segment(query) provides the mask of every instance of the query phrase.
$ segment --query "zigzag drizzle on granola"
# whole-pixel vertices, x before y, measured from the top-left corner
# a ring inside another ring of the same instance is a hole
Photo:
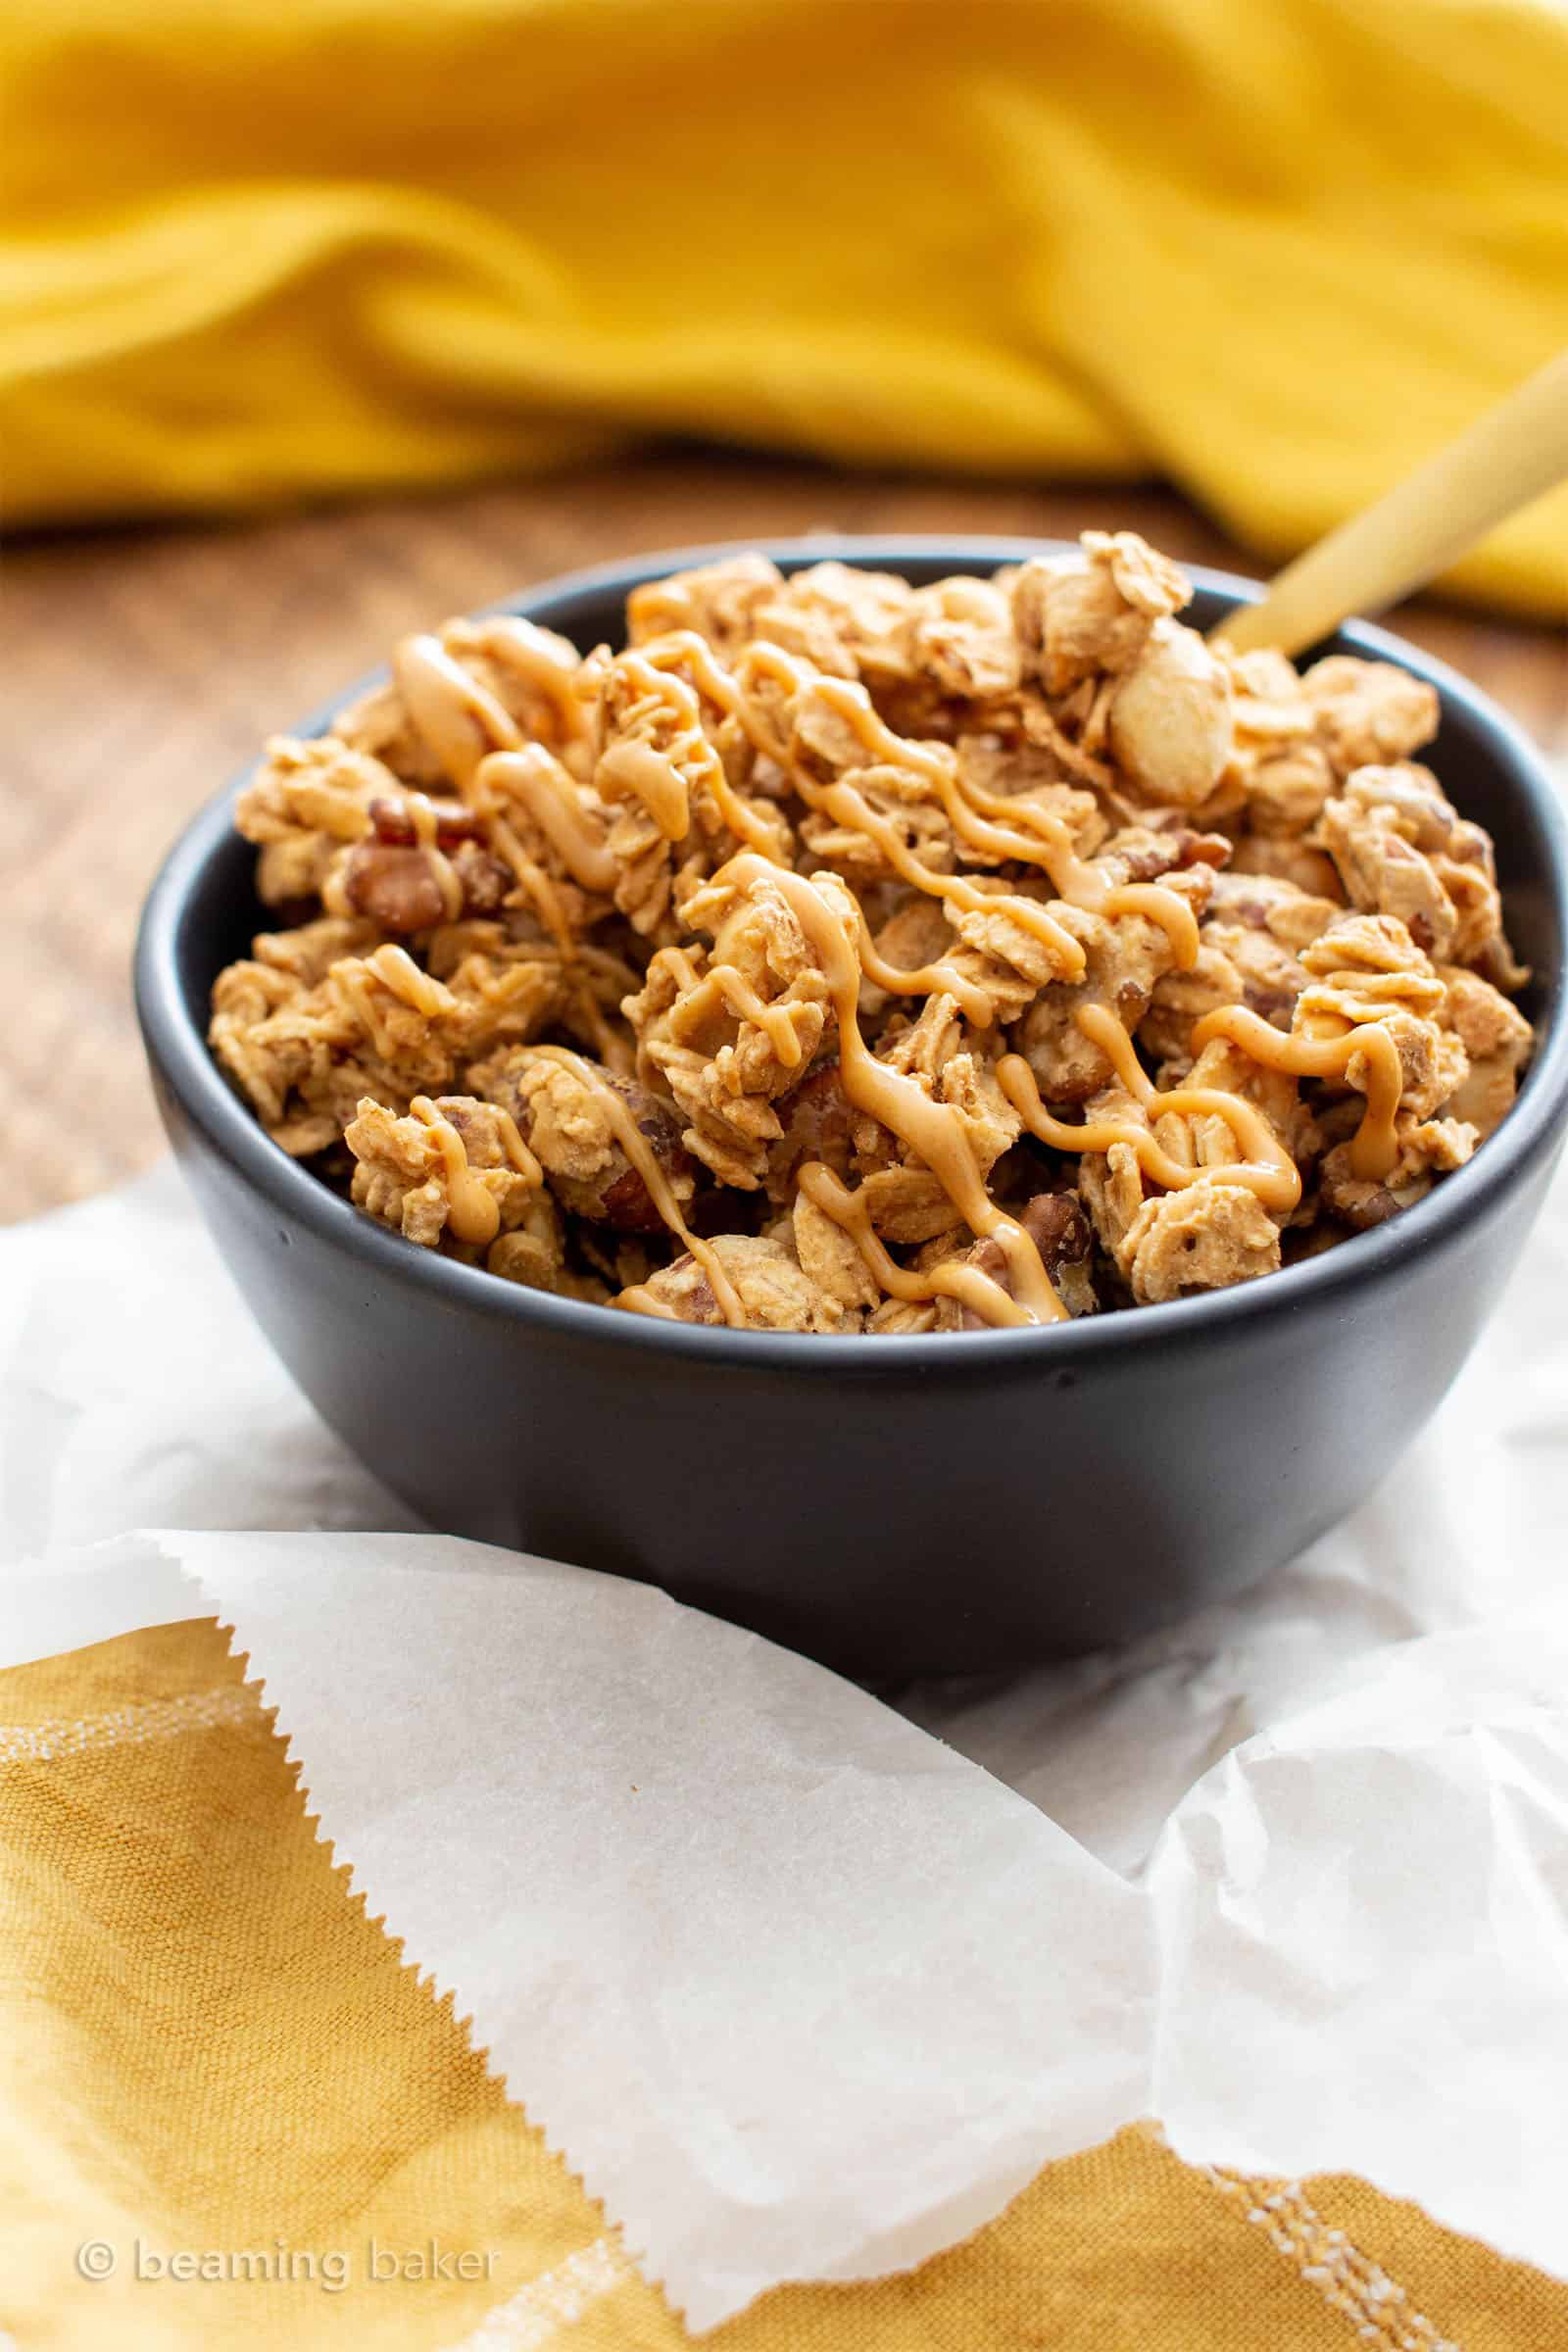
[[[1178,618],[1191,594],[1181,571],[1132,534],[1087,532],[1077,553],[924,586],[825,562],[787,578],[755,554],[647,584],[628,599],[626,649],[588,654],[521,618],[458,619],[396,648],[390,678],[313,740],[275,739],[235,811],[276,924],[213,988],[211,1047],[273,1139],[403,1237],[529,1287],[668,1319],[812,1333],[918,1333],[1044,1323],[1250,1281],[1396,1213],[1468,1157],[1507,1112],[1534,1041],[1511,998],[1526,979],[1504,937],[1491,843],[1415,758],[1437,731],[1435,690],[1395,666],[1331,656],[1299,675],[1284,656],[1212,648]]]

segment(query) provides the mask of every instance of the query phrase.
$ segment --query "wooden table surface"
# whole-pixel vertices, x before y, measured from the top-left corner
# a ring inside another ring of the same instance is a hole
[[[8,772],[0,792],[0,858],[9,918],[0,926],[0,996],[9,1023],[0,1057],[9,1081],[0,1184],[0,1222],[100,1191],[149,1162],[162,1148],[128,1001],[127,966],[139,901],[158,860],[186,816],[275,732],[382,659],[398,634],[575,565],[650,549],[811,531],[1012,533],[1069,538],[1086,525],[1131,525],[1180,559],[1258,569],[1172,493],[1115,488],[1052,490],[829,472],[803,466],[684,454],[650,456],[555,478],[220,526],[87,533],[17,543],[0,565],[7,655]],[[1419,602],[1392,616],[1396,627],[1476,678],[1568,763],[1568,652],[1560,634],[1495,623]]]

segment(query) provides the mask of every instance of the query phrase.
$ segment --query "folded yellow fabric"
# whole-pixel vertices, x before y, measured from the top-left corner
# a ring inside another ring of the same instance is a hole
[[[1298,545],[1383,486],[1568,339],[1568,14],[1543,0],[32,0],[4,13],[6,226],[0,234],[0,415],[12,522],[203,508],[538,466],[634,435],[678,431],[828,456],[1029,476],[1170,474],[1265,556]],[[1568,615],[1568,502],[1558,496],[1519,519],[1461,569],[1458,585],[1531,612]]]
[[[532,2122],[472,2048],[466,2031],[358,1902],[316,1835],[283,1746],[216,1625],[162,1627],[0,1675],[0,2339],[50,2352],[675,2352],[696,2340],[624,2254],[618,2234],[548,2147],[549,2116]],[[1044,2172],[999,2220],[909,2275],[862,2284],[779,2289],[703,2340],[715,2352],[1553,2352],[1568,2339],[1568,2290],[1350,2180],[1255,2182],[1181,2167],[1152,2132],[1134,2132]]]

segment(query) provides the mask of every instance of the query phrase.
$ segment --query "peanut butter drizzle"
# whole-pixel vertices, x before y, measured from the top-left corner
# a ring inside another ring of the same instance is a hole
[[[783,766],[808,805],[869,836],[911,886],[968,907],[1001,905],[1063,957],[1068,976],[1082,976],[1082,946],[1034,902],[990,896],[956,878],[940,876],[909,853],[895,829],[852,786],[820,784],[758,719],[734,679],[718,665],[706,642],[692,631],[676,631],[643,648],[643,659],[653,667],[688,663],[702,692],[742,726],[754,748]],[[937,784],[952,819],[976,847],[1040,861],[1033,845],[979,823],[954,797],[956,788],[946,764],[919,745],[895,737],[880,721],[862,688],[843,681],[818,681],[819,686],[844,684],[856,702],[849,716],[858,727],[865,713],[880,731],[877,747],[885,760],[915,770]],[[760,644],[749,649],[759,666],[798,692],[808,675],[785,650]],[[723,810],[731,828],[773,863],[782,862],[765,827],[738,801],[734,806],[751,821],[743,828],[728,806]],[[956,995],[967,994],[966,1014],[982,1026],[992,1018],[989,999],[955,973],[945,982]],[[902,982],[873,973],[879,985],[913,991],[913,974]]]
[[[942,1296],[954,1296],[988,1323],[997,1326],[1024,1326],[1039,1320],[977,1267],[949,1262],[922,1274],[898,1265],[875,1234],[864,1199],[847,1188],[823,1162],[808,1162],[798,1172],[799,1189],[854,1241],[877,1283],[888,1296],[915,1304]]]
[[[702,690],[727,711],[734,711],[738,699],[733,683],[718,666],[705,642],[693,632],[682,632],[618,657],[620,671],[644,693],[658,699],[670,710],[691,743],[686,758],[710,793],[725,824],[738,840],[777,863],[777,846],[768,825],[733,791],[721,760],[703,729],[699,690],[679,674],[679,662],[689,662]],[[683,839],[690,825],[686,784],[680,784],[685,818],[678,832],[668,832],[643,789],[634,781],[624,788],[635,790],[668,839]],[[616,745],[602,757],[599,767],[621,789],[621,779],[612,763],[619,753],[636,748],[659,760],[650,747]],[[649,781],[649,790],[664,790]]]
[[[1188,902],[1179,894],[1159,884],[1112,886],[1078,855],[1067,822],[1024,796],[1010,799],[963,778],[956,768],[941,767],[932,774],[946,812],[959,836],[985,853],[1043,867],[1059,899],[1075,907],[1109,918],[1121,913],[1142,912],[1165,931],[1180,969],[1190,968],[1198,956],[1198,921]],[[1063,975],[1072,980],[1083,976],[1084,949],[1068,932],[1058,934],[1076,954],[1076,964]],[[899,743],[872,710],[871,715],[892,752]],[[1005,820],[1003,824],[986,823],[974,811]],[[1036,838],[1030,841],[1015,829],[1020,824]]]
[[[403,639],[394,650],[392,667],[395,681],[416,729],[466,799],[482,760],[492,751],[519,749],[522,739],[519,730],[500,701],[449,652],[437,636],[420,632]]]
[[[850,1101],[896,1134],[935,1175],[961,1217],[977,1237],[994,1238],[1003,1250],[1015,1290],[1008,1304],[1023,1309],[1022,1319],[1034,1324],[1066,1318],[1032,1238],[991,1200],[956,1107],[933,1100],[913,1079],[875,1059],[859,1034],[858,1015],[860,970],[858,956],[832,909],[807,878],[743,852],[723,869],[722,878],[742,887],[767,880],[783,895],[821,964],[838,1020],[841,1082]],[[998,1305],[979,1299],[977,1308],[990,1322],[1000,1319]],[[832,1216],[831,1196],[818,1203]],[[1005,1296],[997,1285],[990,1286],[1000,1299]]]
[[[667,674],[687,665],[697,691],[730,715],[740,716],[738,692],[731,674],[720,664],[708,641],[693,627],[675,626],[636,648],[636,659],[649,667]]]
[[[657,952],[656,959],[666,962],[676,979],[678,993],[683,994],[694,991],[701,987],[702,981],[689,950],[677,944],[672,944]]]
[[[992,1324],[1062,1319],[1064,1311],[1030,1236],[992,1202],[956,1112],[870,1055],[858,1034],[859,974],[897,993],[949,992],[975,1026],[990,1026],[994,1010],[986,992],[946,960],[903,972],[878,955],[861,915],[857,954],[810,882],[783,864],[769,827],[736,795],[703,727],[699,692],[739,722],[755,749],[783,765],[806,804],[873,841],[895,872],[916,889],[965,911],[1004,916],[1045,944],[1071,981],[1085,972],[1083,945],[1040,903],[933,871],[853,784],[819,781],[755,714],[744,691],[695,631],[678,629],[620,660],[631,684],[664,703],[690,743],[685,762],[709,789],[732,834],[750,845],[730,865],[776,881],[822,960],[840,1024],[842,1083],[852,1101],[880,1120],[929,1166],[973,1233],[998,1240],[1019,1295],[1016,1298],[972,1266],[937,1269],[927,1278],[898,1266],[873,1233],[864,1205],[817,1164],[809,1170],[816,1204],[846,1228],[888,1295],[908,1298],[956,1295]],[[395,673],[416,727],[478,812],[570,960],[576,945],[550,880],[527,856],[495,805],[495,786],[512,786],[575,881],[601,892],[613,885],[612,860],[539,760],[496,698],[432,636],[407,639],[395,655]],[[981,853],[1042,867],[1061,901],[1106,918],[1138,912],[1165,929],[1178,968],[1190,968],[1199,950],[1197,917],[1183,896],[1158,884],[1111,885],[1077,854],[1067,823],[1026,799],[1009,800],[962,778],[950,752],[895,736],[857,681],[816,678],[784,650],[761,643],[747,649],[751,666],[797,695],[808,684],[874,760],[913,770],[931,785],[957,836]],[[1211,1175],[1250,1186],[1268,1205],[1295,1206],[1300,1177],[1258,1110],[1217,1090],[1188,1088],[1158,1099],[1155,1115],[1221,1115],[1250,1158]],[[1153,1181],[1179,1188],[1197,1175],[1161,1149],[1147,1122],[1103,1121],[1073,1129],[1045,1111],[1027,1064],[1012,1054],[997,1066],[1009,1101],[1042,1139],[1076,1152],[1126,1141]],[[663,1220],[704,1267],[727,1323],[745,1326],[745,1309],[712,1250],[689,1231],[653,1153],[622,1102],[568,1049],[547,1047],[595,1092]],[[665,839],[679,842],[690,829],[690,786],[676,760],[632,737],[609,748],[598,769],[608,786],[638,799]],[[800,1060],[800,1043],[785,1006],[765,1004],[738,971],[720,963],[706,977],[730,1013],[760,1028],[785,1068]],[[1078,1018],[1145,1109],[1153,1094],[1124,1026],[1105,1007],[1084,1006]],[[513,651],[528,655],[528,675],[565,715],[568,674],[547,646],[520,635]],[[1393,1114],[1376,1096],[1377,1067],[1355,1154],[1393,1152]],[[640,1285],[615,1301],[639,1311],[670,1312]],[[1297,1043],[1319,1058],[1344,1052],[1341,1042]],[[473,789],[491,761],[490,790]]]
[[[893,824],[847,783],[820,784],[749,711],[746,696],[695,631],[679,630],[619,660],[631,684],[663,702],[691,742],[690,756],[732,834],[774,863],[778,848],[765,822],[735,793],[702,728],[699,690],[740,722],[754,745],[784,766],[808,805],[872,839],[896,872],[913,887],[968,912],[1002,913],[1048,947],[1069,981],[1083,977],[1083,945],[1041,905],[1013,894],[985,892],[963,877],[939,875],[910,852]],[[1060,899],[1093,913],[1142,912],[1165,929],[1179,968],[1190,968],[1198,953],[1198,925],[1186,899],[1157,884],[1111,887],[1075,854],[1069,827],[1052,812],[962,780],[948,751],[898,737],[881,718],[864,688],[853,680],[815,679],[817,698],[853,730],[870,760],[906,767],[929,782],[958,836],[985,854],[1042,865]],[[486,753],[521,751],[520,733],[501,703],[432,635],[406,638],[394,655],[394,672],[416,725],[466,798],[491,821],[492,835],[564,949],[570,933],[547,877],[528,859],[489,799],[481,808],[469,790]],[[629,739],[610,747],[598,764],[604,782],[640,800],[666,840],[680,841],[690,828],[689,789],[674,760]],[[760,643],[747,650],[752,666],[797,694],[813,681],[802,664],[782,649]],[[564,837],[554,832],[564,804],[536,802],[529,782],[529,810],[584,888],[605,888],[576,871]],[[949,970],[947,982],[971,1020],[982,1026],[981,992]],[[534,648],[534,659],[558,685],[567,678],[552,654]],[[871,975],[882,987],[911,989],[914,975],[898,982],[886,963]],[[574,855],[584,856],[579,812]],[[683,662],[698,682],[695,687],[678,673]]]
[[[542,1189],[544,1182],[542,1166],[523,1139],[512,1113],[500,1105],[490,1104],[508,1156],[514,1171],[524,1177],[532,1189]]]
[[[1034,936],[1057,957],[1063,978],[1080,979],[1086,966],[1083,947],[1041,904],[1007,893],[989,893],[962,876],[939,874],[920,860],[902,839],[892,821],[876,811],[858,789],[843,780],[824,786],[802,777],[802,794],[809,804],[849,829],[865,834],[874,842],[896,873],[919,890],[964,911],[1000,915]]]
[[[684,1320],[675,1309],[663,1301],[647,1285],[633,1285],[624,1289],[610,1301],[612,1306],[655,1318],[675,1321]]]
[[[475,806],[480,806],[478,795],[484,796],[484,813],[493,811],[498,791],[519,801],[578,886],[601,897],[612,895],[620,869],[576,799],[569,775],[545,746],[525,745],[517,750],[495,752],[484,758],[477,771]]]
[[[624,1101],[603,1080],[590,1062],[566,1048],[547,1045],[532,1049],[537,1056],[551,1059],[570,1071],[595,1098],[624,1153],[642,1180],[662,1219],[703,1268],[724,1319],[733,1328],[749,1327],[744,1305],[710,1246],[689,1230],[656,1155]],[[643,1311],[635,1288],[621,1293],[612,1303]]]
[[[1143,914],[1161,927],[1170,943],[1176,969],[1190,970],[1197,961],[1200,945],[1200,925],[1191,905],[1179,894],[1157,883],[1123,884],[1107,891],[1098,910],[1107,918],[1130,913]]]
[[[377,1054],[388,1058],[394,1049],[379,1006],[366,977],[376,978],[394,999],[431,1021],[453,1006],[454,1001],[443,985],[424,972],[401,947],[386,942],[366,958],[343,958],[329,967],[328,977],[339,996],[362,1026]]]
[[[441,1155],[448,1198],[447,1225],[455,1240],[469,1246],[485,1248],[496,1238],[500,1223],[500,1207],[492,1194],[470,1171],[462,1136],[427,1096],[416,1096],[411,1103],[411,1114],[423,1123]]]
[[[974,849],[1043,867],[1059,899],[1083,910],[1110,917],[1121,912],[1142,912],[1165,930],[1180,968],[1190,968],[1198,954],[1198,925],[1183,896],[1158,884],[1113,887],[1076,853],[1070,828],[1063,819],[1022,796],[1011,800],[964,778],[945,746],[931,747],[900,737],[883,722],[864,687],[851,680],[814,678],[794,658],[779,648],[759,644],[747,649],[750,667],[797,694],[809,685],[818,700],[850,727],[871,760],[913,770],[931,783],[955,831]],[[864,814],[834,808],[831,796],[844,786],[821,787],[770,738],[760,745],[786,767],[807,802],[868,833],[901,874],[914,886],[968,907],[999,909],[1045,942],[1062,960],[1062,977],[1081,979],[1085,960],[1081,943],[1035,902],[1008,894],[988,894],[966,884],[963,896],[907,852],[892,826],[859,801]],[[981,820],[1000,817],[1002,826]]]
[[[686,837],[690,828],[689,787],[673,759],[658,752],[648,741],[630,737],[611,745],[601,753],[595,768],[595,787],[610,798],[630,798],[639,802],[664,840],[676,844]]]
[[[427,1019],[434,1019],[450,1006],[452,1000],[444,986],[421,968],[402,947],[390,942],[379,947],[364,961],[395,997]]]
[[[501,853],[568,961],[576,951],[574,935],[552,880],[527,854],[479,779],[489,758],[496,752],[521,752],[521,733],[500,701],[460,663],[439,639],[426,633],[410,636],[399,643],[393,654],[393,674],[414,724],[465,800],[488,825],[492,846]]]
[[[563,737],[569,741],[583,737],[588,730],[589,715],[575,689],[579,663],[574,653],[568,662],[536,625],[520,615],[499,615],[481,624],[487,638],[500,649],[502,660],[553,708],[560,722]]]
[[[445,921],[455,921],[461,916],[465,902],[464,888],[451,860],[440,849],[438,839],[439,822],[438,813],[428,796],[416,790],[408,790],[403,797],[413,828],[416,846],[424,852],[442,896]]]
[[[997,1065],[997,1076],[1005,1096],[1031,1132],[1050,1147],[1068,1152],[1104,1152],[1121,1144],[1134,1152],[1142,1174],[1168,1192],[1185,1191],[1200,1178],[1246,1187],[1273,1213],[1288,1215],[1300,1200],[1300,1172],[1261,1112],[1242,1099],[1219,1089],[1183,1087],[1161,1094],[1144,1070],[1125,1025],[1105,1006],[1084,1005],[1075,1013],[1076,1026],[1102,1050],[1143,1115],[1136,1119],[1106,1115],[1075,1125],[1057,1119],[1044,1107],[1031,1066],[1018,1054],[1005,1055]],[[1219,1116],[1228,1126],[1244,1158],[1228,1165],[1200,1165],[1179,1160],[1158,1142],[1152,1125],[1163,1118]]]
[[[744,690],[730,682],[731,705],[755,746],[785,768],[808,806],[872,840],[899,876],[918,890],[967,911],[1000,913],[1039,939],[1058,958],[1065,977],[1082,977],[1085,954],[1080,943],[1040,904],[1009,893],[987,893],[963,877],[939,874],[911,852],[890,820],[874,809],[859,790],[843,779],[823,784],[750,711]],[[934,785],[955,827],[975,845],[995,851],[996,829],[979,824],[960,800],[956,778],[948,759],[917,743],[894,736],[877,714],[864,688],[853,681],[817,678],[783,649],[758,642],[747,650],[750,667],[797,694],[811,684],[819,700],[850,725],[871,760],[906,768]],[[1009,852],[1041,863],[1041,854],[1016,836],[1008,836]]]
[[[1349,1149],[1350,1171],[1362,1180],[1381,1184],[1392,1173],[1399,1155],[1395,1122],[1404,1080],[1396,1041],[1375,1015],[1353,1023],[1338,1036],[1306,1037],[1283,1033],[1244,1006],[1228,1005],[1216,1008],[1197,1023],[1191,1036],[1195,1054],[1215,1037],[1225,1037],[1260,1064],[1293,1076],[1348,1078],[1351,1062],[1360,1057],[1364,1061],[1366,1109]]]
[[[800,1040],[787,1004],[765,1003],[735,966],[719,961],[699,978],[688,957],[682,957],[682,979],[689,994],[682,994],[681,1030],[686,1034],[701,1026],[720,1002],[733,1017],[751,1022],[766,1035],[771,1053],[784,1068],[798,1067],[803,1057]],[[734,1072],[731,1091],[741,1092],[740,1075]],[[715,943],[715,955],[720,953],[719,943]]]
[[[1142,912],[1165,930],[1179,968],[1192,968],[1199,949],[1198,923],[1183,896],[1158,884],[1111,886],[1077,855],[1065,821],[1025,799],[1011,800],[962,778],[946,747],[933,748],[898,736],[883,722],[864,687],[854,681],[815,678],[787,651],[760,641],[746,650],[752,668],[797,694],[810,683],[819,699],[853,729],[871,760],[911,770],[933,785],[951,824],[968,844],[986,854],[1043,866],[1059,898],[1076,906],[1108,917],[1125,912]],[[755,714],[741,686],[718,664],[706,641],[692,630],[674,630],[641,649],[643,661],[656,668],[684,662],[709,700],[738,720],[755,748],[783,766],[807,804],[873,840],[896,871],[914,888],[969,910],[1000,910],[1050,947],[1069,981],[1082,978],[1086,956],[1081,943],[1038,903],[1009,894],[984,892],[961,878],[939,875],[909,851],[895,828],[852,785],[821,785]],[[867,975],[886,988],[917,994],[933,968],[975,1025],[990,1025],[990,999],[945,964],[898,977],[894,966],[865,964]],[[754,819],[745,837],[776,863],[777,851]],[[729,808],[724,810],[733,831],[742,832]]]
[[[889,993],[910,995],[951,994],[972,1025],[983,1029],[990,1026],[994,1017],[994,1006],[982,987],[946,960],[910,968],[893,966],[876,949],[862,912],[859,921],[859,958],[865,977]]]

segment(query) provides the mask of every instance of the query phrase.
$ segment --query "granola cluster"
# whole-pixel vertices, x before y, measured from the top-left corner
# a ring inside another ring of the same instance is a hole
[[[755,554],[651,583],[628,600],[626,647],[587,653],[519,618],[461,620],[398,646],[389,679],[314,740],[275,739],[235,811],[274,924],[214,986],[211,1047],[272,1139],[402,1237],[532,1288],[676,1320],[811,1333],[956,1331],[1078,1316],[1249,1281],[1391,1216],[1465,1161],[1506,1113],[1531,1048],[1487,834],[1456,811],[1420,755],[1439,722],[1434,689],[1396,667],[1336,655],[1299,673],[1281,656],[1212,647],[1178,618],[1191,592],[1179,569],[1131,533],[1088,533],[1076,553],[926,586],[826,561],[787,577]]]

